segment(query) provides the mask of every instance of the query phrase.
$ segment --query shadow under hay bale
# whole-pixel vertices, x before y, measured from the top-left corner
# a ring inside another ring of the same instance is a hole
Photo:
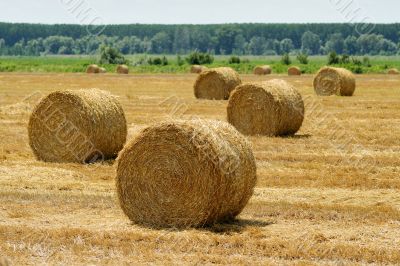
[[[293,66],[293,67],[288,68],[288,75],[291,76],[299,76],[303,73],[301,73],[301,69],[298,67]]]
[[[30,145],[37,159],[49,162],[57,162],[62,163],[73,162],[80,163],[91,162],[103,159],[115,158],[125,143],[127,134],[127,128],[125,116],[122,108],[117,99],[108,92],[95,89],[90,89],[86,90],[66,91],[57,91],[50,94],[41,100],[39,104],[35,107],[30,117],[28,128],[29,140]]]
[[[95,74],[100,73],[100,69],[98,65],[94,64],[90,65],[89,65],[86,70],[86,73],[91,74]]]
[[[116,185],[120,204],[125,214],[135,223],[153,227],[172,227],[179,228],[207,226],[232,220],[241,212],[252,195],[256,180],[256,164],[249,142],[227,122],[195,120],[192,121],[177,121],[167,122],[144,129],[141,133],[124,147],[117,160],[117,170]]]
[[[270,66],[266,65],[262,66],[258,66],[254,68],[253,73],[256,75],[268,75],[272,73],[272,68]]]
[[[322,67],[316,75],[313,83],[316,94],[320,96],[328,96],[332,95],[345,96],[352,96],[356,88],[356,82],[354,74],[350,71],[346,69],[342,68],[326,67]]]
[[[116,71],[119,74],[129,74],[129,67],[126,65],[118,65]]]
[[[211,226],[203,228],[202,230],[219,234],[234,233],[240,233],[244,231],[250,227],[256,227],[261,228],[269,226],[274,224],[274,222],[272,221],[251,220],[247,219],[236,219],[226,223],[220,224],[215,224]]]
[[[256,83],[249,83],[239,86],[233,91],[228,103],[227,112],[228,122],[245,135],[256,135],[277,136],[294,135],[300,128],[304,119],[304,103],[300,94],[293,86],[282,80],[271,80],[266,82]]]
[[[194,87],[194,91],[195,97],[199,99],[220,100],[228,100],[231,92],[235,87],[241,84],[241,80],[237,72],[231,68],[225,67],[221,67],[207,70],[201,73],[198,77],[195,83]]]

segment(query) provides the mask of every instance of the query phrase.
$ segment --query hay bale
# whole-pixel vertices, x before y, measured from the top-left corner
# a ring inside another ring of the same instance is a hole
[[[0,266],[10,266],[12,265],[9,259],[5,257],[1,258],[0,256]]]
[[[231,68],[225,67],[221,67],[207,70],[201,73],[198,77],[195,83],[194,87],[194,91],[195,97],[199,99],[222,100],[227,100],[229,97],[231,91],[235,89],[235,87],[241,84],[241,80],[237,72]]]
[[[5,257],[1,258],[3,257],[0,257],[0,266],[11,266],[11,262],[6,258]]]
[[[395,68],[391,68],[393,69],[389,69],[387,73],[389,74],[394,75],[400,74],[399,70]]]
[[[282,80],[271,80],[266,82],[256,83],[250,83],[239,86],[232,92],[227,108],[228,122],[245,135],[263,135],[272,136],[291,135],[296,133],[300,128],[304,119],[304,103],[300,94],[293,86]]]
[[[272,68],[270,66],[266,65],[262,66],[258,66],[254,68],[254,74],[257,75],[268,75],[272,73]]]
[[[290,67],[288,69],[288,75],[291,76],[298,76],[302,74],[301,71],[302,70],[298,67],[294,66]]]
[[[192,65],[190,71],[190,72],[195,74],[199,74],[208,69],[207,67],[199,65]]]
[[[314,89],[317,95],[324,96],[336,95],[343,96],[353,96],[356,86],[355,76],[349,70],[342,68],[326,67],[322,67],[317,74],[314,79],[313,86],[314,84]]]
[[[116,71],[119,74],[129,74],[129,67],[126,65],[118,65]]]
[[[166,122],[146,128],[124,147],[117,160],[117,172],[116,185],[120,204],[124,212],[133,222],[158,227],[200,227],[230,220],[239,214],[245,206],[252,195],[256,180],[256,164],[249,142],[227,122],[194,120],[191,121],[176,121]]]
[[[43,98],[34,109],[30,117],[28,128],[29,140],[30,145],[37,159],[49,162],[73,162],[80,163],[91,162],[102,159],[115,158],[123,146],[126,140],[127,130],[126,120],[122,107],[115,97],[108,92],[96,89],[89,89],[85,90],[65,91],[56,91]]]
[[[88,66],[86,70],[86,73],[91,74],[95,74],[100,72],[100,70],[99,66],[95,64],[92,64]]]
[[[105,68],[101,67],[99,69],[99,73],[107,73],[107,70]]]

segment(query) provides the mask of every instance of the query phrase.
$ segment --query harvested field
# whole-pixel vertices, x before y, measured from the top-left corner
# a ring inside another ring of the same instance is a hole
[[[196,100],[192,93],[196,75],[154,75],[16,74],[0,73],[0,213],[0,263],[5,256],[13,265],[30,264],[161,264],[245,264],[262,265],[291,264],[303,265],[324,264],[398,264],[400,260],[400,137],[400,75],[357,75],[357,91],[353,97],[319,97],[314,94],[312,75],[297,76],[273,75],[267,79],[280,78],[292,83],[302,95],[306,109],[305,119],[299,132],[293,137],[250,137],[257,164],[258,181],[254,195],[236,222],[203,229],[171,230],[157,230],[132,224],[119,207],[115,187],[113,160],[91,165],[69,164],[55,164],[36,161],[29,147],[27,127],[30,112],[40,96],[56,90],[90,88],[107,90],[117,96],[124,109],[128,125],[128,140],[143,127],[171,118],[200,118],[226,120],[227,101]],[[266,80],[266,76],[243,75],[242,82],[254,82]]]

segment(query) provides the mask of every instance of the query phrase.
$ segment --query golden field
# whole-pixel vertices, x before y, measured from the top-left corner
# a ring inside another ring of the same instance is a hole
[[[98,88],[108,90],[118,96],[124,108],[128,123],[130,137],[143,127],[166,119],[196,117],[225,120],[227,101],[212,101],[196,100],[193,95],[194,75],[142,75],[26,74],[10,74],[0,73],[0,265],[8,261],[13,265],[59,264],[64,265],[95,264],[210,264],[285,265],[400,264],[400,76],[374,75],[357,76],[357,89],[354,97],[316,97],[312,87],[312,76],[291,77],[283,76],[242,76],[244,81],[254,81],[275,78],[285,79],[298,88],[306,102],[306,115],[303,126],[296,136],[283,138],[250,137],[257,162],[258,183],[254,195],[236,222],[202,229],[174,230],[159,230],[133,225],[118,206],[115,192],[113,160],[92,165],[66,164],[52,164],[36,161],[28,145],[27,124],[30,112],[40,96],[59,89]]]

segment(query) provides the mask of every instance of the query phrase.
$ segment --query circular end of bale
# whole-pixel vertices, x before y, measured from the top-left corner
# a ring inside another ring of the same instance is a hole
[[[262,66],[259,66],[255,67],[253,73],[256,75],[268,75],[272,73],[272,68],[270,66],[266,65]]]
[[[96,74],[100,72],[100,69],[98,65],[94,64],[90,65],[89,65],[86,70],[86,73],[91,74]]]
[[[96,89],[86,89],[88,90],[64,91],[56,91],[43,98],[34,109],[30,117],[28,127],[29,143],[37,159],[47,162],[70,163],[91,163],[99,160],[115,158],[123,147],[126,140],[127,132],[127,128],[125,116],[122,108],[117,99],[108,92]]]
[[[190,71],[190,73],[197,74],[199,74],[208,69],[207,67],[199,65],[192,65]]]
[[[300,76],[302,73],[300,68],[299,67],[291,66],[293,67],[289,67],[288,70],[288,75],[291,76]]]
[[[103,73],[101,74],[106,73],[107,73],[107,70],[105,68],[101,67],[100,69],[99,67],[99,73]]]
[[[200,73],[195,83],[194,87],[194,91],[195,97],[199,99],[220,100],[228,100],[231,92],[235,87],[241,84],[241,80],[237,72],[231,68],[225,67],[221,68],[216,68],[207,70]]]
[[[393,69],[389,69],[387,73],[391,75],[396,75],[400,74],[399,70],[395,68],[391,68]]]
[[[228,103],[227,112],[228,122],[232,124],[240,133],[247,135],[254,135],[277,136],[292,135],[296,133],[302,125],[304,118],[304,103],[301,95],[292,85],[282,80],[274,80],[258,83],[247,83],[237,87],[232,93]]]
[[[194,120],[190,121],[176,121],[166,122],[146,128],[124,147],[117,160],[117,171],[116,184],[120,205],[126,215],[135,223],[155,227],[201,227],[231,220],[241,212],[252,195],[256,180],[256,166],[251,147],[248,141],[228,123],[216,121]]]
[[[119,74],[129,74],[129,67],[126,65],[118,65],[116,71]]]
[[[350,71],[346,69],[342,68],[326,67],[322,67],[316,75],[313,82],[314,89],[317,95],[322,96],[338,95],[339,96],[352,96],[356,88],[356,82],[354,74]]]

